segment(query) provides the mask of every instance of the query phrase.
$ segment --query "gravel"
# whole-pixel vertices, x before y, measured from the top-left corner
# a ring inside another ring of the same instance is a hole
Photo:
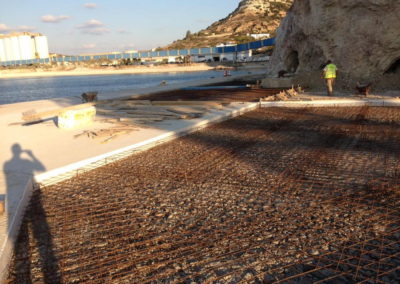
[[[260,109],[159,146],[52,186],[41,188],[34,193],[20,232],[8,279],[9,283],[205,283],[290,283],[352,283],[371,280],[377,283],[394,283],[399,280],[400,224],[399,196],[400,160],[400,112],[398,108],[316,108],[312,109]],[[358,120],[361,112],[363,120]]]

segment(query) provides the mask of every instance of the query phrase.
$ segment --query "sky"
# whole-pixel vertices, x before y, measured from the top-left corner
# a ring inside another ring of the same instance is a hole
[[[188,30],[196,32],[207,27],[214,22],[225,17],[237,7],[241,0],[92,0],[85,1],[77,0],[0,0],[0,34],[5,34],[15,31],[27,31],[41,33],[47,36],[50,52],[73,55],[78,54],[133,50],[147,50],[166,45],[177,39],[183,38]]]

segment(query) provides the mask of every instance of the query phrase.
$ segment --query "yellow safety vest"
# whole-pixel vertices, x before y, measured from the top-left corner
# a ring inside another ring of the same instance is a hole
[[[332,64],[328,64],[325,68],[324,70],[325,72],[325,79],[337,78],[336,77],[336,73],[337,69],[336,65]]]

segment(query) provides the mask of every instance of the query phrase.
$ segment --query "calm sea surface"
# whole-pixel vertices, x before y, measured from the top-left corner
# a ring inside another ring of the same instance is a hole
[[[175,73],[141,74],[86,76],[56,77],[34,78],[0,79],[0,104],[5,104],[46,99],[66,97],[79,97],[83,92],[92,91],[104,92],[125,90],[157,86],[164,80],[171,84],[194,80],[206,79],[213,77],[222,77],[224,72],[218,71],[207,71],[203,72]],[[248,74],[245,71],[233,71],[232,75]]]

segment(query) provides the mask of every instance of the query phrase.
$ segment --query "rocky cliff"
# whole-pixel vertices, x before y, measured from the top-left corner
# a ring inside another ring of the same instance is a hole
[[[268,75],[276,75],[278,71],[283,69],[296,72],[299,78],[307,81],[309,85],[314,85],[317,80],[322,66],[329,59],[333,60],[337,65],[340,71],[339,85],[344,88],[352,88],[357,81],[366,82],[373,82],[377,88],[400,88],[400,0],[296,0],[278,30],[277,43],[271,62],[271,71]]]
[[[254,40],[246,36],[249,34],[261,34],[268,33],[273,35],[294,0],[242,0],[239,4],[238,8],[225,18],[214,23],[207,28],[196,33],[188,35],[185,39],[179,40],[168,46],[168,48],[186,48],[207,46],[211,46],[228,41],[234,41],[238,43]]]
[[[204,31],[211,33],[249,34],[264,33],[274,33],[280,23],[281,19],[285,16],[293,1],[294,0],[244,0],[239,3],[238,8],[227,17],[213,24]]]

